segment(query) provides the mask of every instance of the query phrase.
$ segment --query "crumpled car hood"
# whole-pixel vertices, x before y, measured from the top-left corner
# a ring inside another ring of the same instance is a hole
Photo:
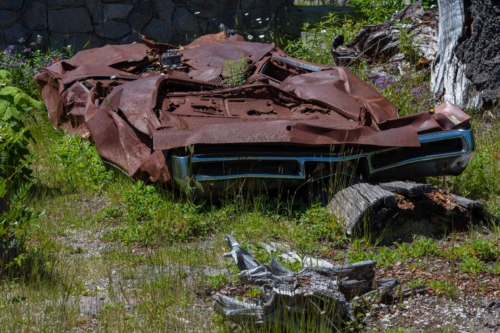
[[[179,50],[172,50],[173,46],[156,44],[109,45],[99,48],[81,51],[72,58],[42,69],[35,79],[47,107],[50,120],[54,127],[92,139],[103,159],[127,171],[130,176],[145,176],[154,181],[167,181],[172,177],[167,152],[177,148],[201,144],[228,145],[238,144],[255,145],[276,144],[302,146],[323,146],[346,145],[392,147],[416,147],[420,145],[418,133],[468,127],[470,118],[458,108],[448,103],[441,105],[434,113],[422,112],[411,116],[398,118],[396,107],[382,95],[345,68],[307,63],[290,57],[273,44],[244,42],[240,36],[227,37],[224,33],[202,37]],[[244,86],[230,88],[221,77],[228,61],[237,61],[243,58],[249,63],[251,72]],[[164,53],[175,54],[182,60],[175,66],[163,66]]]

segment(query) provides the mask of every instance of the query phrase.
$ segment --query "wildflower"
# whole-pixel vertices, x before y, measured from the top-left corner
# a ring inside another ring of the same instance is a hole
[[[55,63],[59,62],[59,58],[54,58],[53,61]]]
[[[24,80],[20,83],[23,85],[26,85],[27,83],[28,82]]]
[[[25,42],[25,39],[21,37],[21,38],[18,39],[18,42],[22,44],[23,43]]]
[[[10,57],[14,56],[13,55],[13,50],[10,46],[6,48],[3,52],[5,54],[9,56]]]
[[[497,159],[499,158],[499,154],[498,153],[494,153],[493,156],[496,160]]]
[[[29,48],[25,47],[24,50],[25,53],[31,52],[31,48]]]
[[[37,35],[36,42],[38,44],[42,43],[42,39],[43,37],[39,35]]]
[[[32,47],[36,46],[36,43],[35,42],[32,42],[28,45]]]
[[[434,295],[434,290],[430,289],[427,290],[427,291],[429,295]]]
[[[418,88],[414,88],[411,90],[411,94],[415,96],[419,95],[420,93],[420,89]]]

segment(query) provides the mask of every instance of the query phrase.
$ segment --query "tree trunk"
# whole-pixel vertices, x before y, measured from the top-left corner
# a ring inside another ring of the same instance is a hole
[[[497,36],[500,32],[500,4],[495,0],[439,0],[439,47],[438,56],[433,65],[432,71],[431,84],[433,92],[443,96],[444,100],[455,104],[464,109],[471,109],[488,108],[497,103],[500,95],[500,40]]]
[[[452,103],[464,108],[477,106],[477,101],[474,102],[469,99],[469,92],[471,87],[471,83],[465,76],[465,65],[457,58],[456,53],[460,40],[463,36],[465,19],[464,4],[464,0],[439,0],[439,15],[440,19],[439,23],[438,44],[438,56],[433,64],[432,73],[431,84],[433,92],[443,96],[444,100]],[[476,105],[469,105],[472,103]]]

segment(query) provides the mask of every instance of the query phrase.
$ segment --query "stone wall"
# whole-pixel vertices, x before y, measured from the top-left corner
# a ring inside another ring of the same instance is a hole
[[[0,0],[0,46],[4,49],[8,44],[20,48],[36,40],[38,36],[53,49],[58,49],[69,44],[77,50],[111,44],[121,44],[139,41],[139,32],[156,41],[171,43],[175,45],[184,44],[203,34],[219,32],[221,23],[253,40],[267,40],[272,32],[280,33],[293,36],[299,34],[299,26],[295,24],[297,12],[292,0]],[[19,43],[20,38],[24,39],[25,43]]]

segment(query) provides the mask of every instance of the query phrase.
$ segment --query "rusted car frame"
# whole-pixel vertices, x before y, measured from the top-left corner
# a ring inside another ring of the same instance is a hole
[[[398,117],[397,108],[380,94],[345,68],[309,63],[290,57],[273,44],[250,43],[237,36],[229,37],[223,33],[203,37],[182,48],[153,43],[110,46],[78,52],[73,58],[42,69],[35,79],[46,103],[50,119],[54,126],[92,139],[103,159],[128,172],[130,176],[172,183],[181,188],[194,188],[200,196],[224,189],[228,181],[251,179],[261,182],[268,188],[283,186],[299,186],[305,182],[326,177],[338,171],[332,169],[332,164],[350,163],[349,172],[366,180],[397,179],[436,175],[458,175],[466,168],[474,153],[474,142],[469,116],[457,107],[449,103],[406,117]],[[225,72],[229,62],[244,59],[249,68],[244,86],[232,87],[225,83]]]

